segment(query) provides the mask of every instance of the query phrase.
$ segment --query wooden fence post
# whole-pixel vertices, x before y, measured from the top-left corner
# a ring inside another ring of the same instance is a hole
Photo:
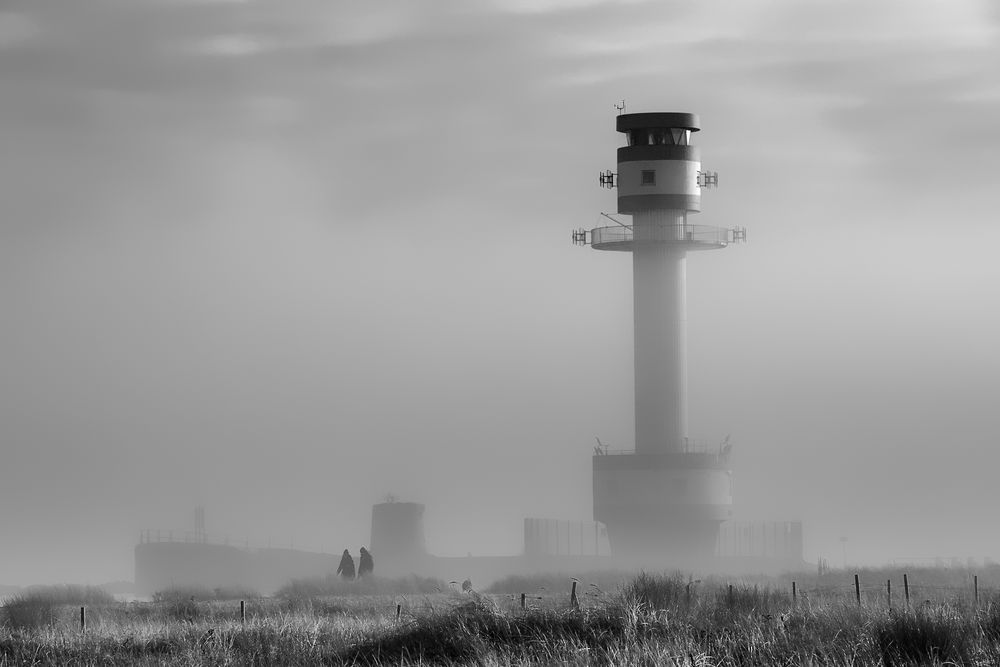
[[[978,579],[978,575],[974,575],[974,596],[976,605],[980,604],[979,603]]]
[[[890,610],[892,606],[891,589],[891,579],[887,579],[887,605]]]
[[[240,604],[240,615],[241,623],[245,624],[246,620],[246,614],[245,601],[241,599]]]
[[[396,611],[396,620],[398,621],[400,617],[401,613],[401,604],[397,604]]]
[[[908,609],[910,602],[909,590],[908,581],[908,576],[905,572],[903,575],[904,589],[904,593],[906,606]]]
[[[520,606],[523,611],[526,607],[526,594],[522,592],[520,595]]]
[[[574,607],[579,607],[579,603],[577,595],[577,581],[574,580],[572,583],[571,596],[571,605]]]
[[[792,580],[792,591],[793,605],[797,603],[797,595],[796,582]]]
[[[80,610],[80,628],[81,632],[86,632],[86,616],[85,607],[81,605]]]
[[[855,586],[856,596],[857,603],[860,608],[861,604],[861,595],[860,590],[859,575],[855,573],[854,578],[854,582]]]

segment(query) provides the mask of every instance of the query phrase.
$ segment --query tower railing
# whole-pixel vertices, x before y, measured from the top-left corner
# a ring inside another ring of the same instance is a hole
[[[742,241],[745,236],[745,231],[737,228],[728,228],[709,225],[665,225],[643,227],[638,240],[641,243],[660,243],[684,245],[694,248],[701,247],[722,247]],[[623,246],[622,249],[629,249],[636,240],[632,226],[608,226],[590,229],[590,242],[592,246]]]
[[[685,442],[679,453],[692,454],[707,454],[719,456],[724,456],[725,445],[707,440],[688,438]],[[601,455],[631,455],[637,452],[633,449],[616,449],[605,447],[595,448],[595,453]]]

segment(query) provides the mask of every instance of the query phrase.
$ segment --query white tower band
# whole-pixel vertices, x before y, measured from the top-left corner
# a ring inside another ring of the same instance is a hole
[[[691,135],[699,130],[698,117],[688,113],[637,113],[617,116],[617,130],[627,136],[627,145],[618,149],[618,172],[601,174],[601,184],[618,189],[618,213],[631,215],[631,223],[577,231],[573,239],[597,249],[632,252],[633,260],[635,406],[635,451],[621,454],[597,453],[593,460],[594,518],[606,524],[614,556],[636,561],[683,565],[697,563],[713,555],[719,524],[731,515],[732,495],[727,451],[699,451],[689,443],[687,425],[686,299],[686,256],[689,251],[721,248],[745,238],[745,230],[688,224],[688,214],[701,211],[701,189],[717,183],[717,175],[701,171],[699,150],[690,144]]]

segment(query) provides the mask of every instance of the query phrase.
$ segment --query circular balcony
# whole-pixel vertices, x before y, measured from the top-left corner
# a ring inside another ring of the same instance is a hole
[[[590,232],[590,244],[597,250],[632,251],[638,244],[656,244],[676,246],[688,250],[706,250],[722,248],[745,239],[745,230],[707,225],[671,225],[669,226],[653,226],[643,227],[637,239],[631,226],[611,226],[594,228]]]

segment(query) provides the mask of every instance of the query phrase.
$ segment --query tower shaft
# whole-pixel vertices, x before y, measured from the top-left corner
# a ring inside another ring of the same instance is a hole
[[[633,254],[634,342],[635,420],[635,452],[641,454],[684,452],[687,437],[686,279],[686,252],[684,248],[661,243],[641,243],[644,237],[662,237],[664,232],[683,228],[686,218],[686,212],[665,210],[636,213],[633,218],[633,233],[637,242]]]

